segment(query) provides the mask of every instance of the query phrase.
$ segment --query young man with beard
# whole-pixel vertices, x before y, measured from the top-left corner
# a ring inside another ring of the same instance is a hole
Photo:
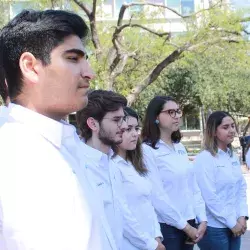
[[[89,98],[88,105],[82,110],[77,113],[77,120],[81,135],[86,144],[82,153],[87,161],[87,170],[89,174],[89,179],[95,184],[99,191],[99,199],[103,201],[104,207],[108,221],[114,236],[118,249],[122,248],[123,234],[135,247],[135,249],[154,250],[165,250],[164,246],[154,238],[150,237],[143,229],[129,210],[126,204],[124,194],[123,194],[121,177],[118,168],[110,158],[113,156],[112,147],[121,143],[123,133],[127,127],[126,118],[124,111],[127,101],[125,97],[111,91],[97,90],[90,93],[88,97]]]
[[[82,18],[75,14],[64,11],[47,10],[43,11],[24,10],[12,20],[1,30],[0,41],[0,51],[1,87],[6,81],[11,102],[8,106],[8,112],[5,123],[0,129],[0,150],[1,154],[0,175],[0,250],[107,250],[116,248],[110,246],[112,239],[108,223],[106,222],[102,204],[95,200],[95,193],[86,177],[85,158],[80,154],[82,143],[76,133],[75,128],[61,120],[66,116],[85,107],[88,100],[87,95],[93,72],[87,60],[84,41],[87,36],[88,28]]]

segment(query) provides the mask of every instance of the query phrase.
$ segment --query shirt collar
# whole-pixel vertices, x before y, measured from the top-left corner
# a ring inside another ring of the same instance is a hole
[[[113,157],[113,161],[118,164],[122,162],[128,164],[128,162],[121,157],[122,156],[116,155],[117,156]]]
[[[10,121],[14,119],[14,121],[18,122],[27,126],[32,130],[37,132],[54,145],[59,148],[61,147],[62,142],[62,138],[70,136],[74,134],[75,130],[74,126],[71,125],[63,121],[59,122],[43,115],[26,108],[22,106],[11,103],[10,103],[8,107],[9,111],[9,119]]]
[[[108,157],[108,159],[112,157],[114,153],[112,149],[109,150],[108,154],[106,154],[92,147],[87,145],[84,141],[83,139],[84,149],[85,149],[84,152],[85,155],[95,161],[98,161],[99,162],[103,160],[103,159],[107,159]]]
[[[161,147],[159,146],[163,145],[169,149],[170,150],[176,150],[176,148],[177,144],[175,143],[173,143],[173,148],[165,143],[163,140],[159,139],[157,143],[156,142],[156,147]]]
[[[228,147],[226,152],[219,148],[218,149],[218,154],[221,155],[226,155],[224,154],[230,155],[231,153],[231,151]]]
[[[8,107],[4,106],[0,106],[0,117],[6,117],[8,115],[9,111]]]

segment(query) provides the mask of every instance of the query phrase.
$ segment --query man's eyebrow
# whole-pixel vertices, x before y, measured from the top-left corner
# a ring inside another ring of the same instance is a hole
[[[112,118],[122,118],[126,116],[124,116],[115,116]]]
[[[86,53],[82,50],[78,49],[72,49],[64,51],[63,55],[64,54],[74,53],[82,57],[86,57],[85,56],[87,57]]]

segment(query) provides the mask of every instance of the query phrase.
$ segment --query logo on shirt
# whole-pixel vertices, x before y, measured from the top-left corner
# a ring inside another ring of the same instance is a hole
[[[217,168],[224,168],[226,166],[220,165],[218,165]]]
[[[99,182],[101,183],[97,183],[97,186],[101,186],[104,185],[104,182]]]
[[[239,164],[239,162],[238,161],[234,161],[233,163],[232,161],[232,166],[238,166]]]
[[[183,155],[187,153],[183,150],[178,150],[178,154]]]

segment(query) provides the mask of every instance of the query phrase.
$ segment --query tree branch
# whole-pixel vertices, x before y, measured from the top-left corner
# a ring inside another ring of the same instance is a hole
[[[245,28],[243,31],[246,35],[250,35],[250,31],[247,31]]]
[[[166,36],[166,34],[169,38],[170,37],[170,33],[168,32],[162,32],[164,33],[157,32],[142,25],[138,24],[134,24],[128,23],[129,24],[125,24],[117,28],[117,33],[122,33],[120,32],[126,28],[131,27],[137,27],[147,31],[150,33],[151,33],[160,37]]]
[[[221,2],[222,1],[218,1],[218,2],[206,9],[202,9],[190,15],[183,15],[181,14],[177,11],[172,8],[169,7],[165,5],[160,4],[148,3],[132,2],[134,3],[126,3],[121,6],[119,14],[117,23],[117,27],[121,26],[122,24],[125,12],[127,9],[128,8],[134,6],[151,6],[166,9],[172,12],[178,16],[184,19],[187,18],[192,17],[190,16],[195,16],[200,13],[217,7]]]
[[[183,48],[182,48],[174,51],[162,61],[158,64],[155,67],[149,75],[143,81],[133,88],[127,98],[128,100],[128,105],[131,106],[142,91],[158,78],[158,77],[162,71],[162,70],[175,61],[180,58],[182,54],[185,49]]]
[[[72,0],[85,12],[89,19],[91,32],[91,36],[92,42],[96,50],[96,56],[97,60],[100,60],[102,55],[101,43],[100,42],[98,33],[96,25],[96,14],[97,0],[93,0],[93,8],[94,9],[90,10],[87,5],[77,0]]]
[[[250,22],[250,16],[243,18],[241,20],[242,23],[246,22]]]
[[[91,11],[87,5],[77,0],[73,0],[86,14],[89,18],[90,16],[92,11]]]
[[[184,16],[180,14],[180,13],[173,9],[165,5],[160,4],[148,3],[139,3],[133,2],[135,3],[126,3],[121,6],[118,18],[117,25],[118,27],[122,25],[123,20],[126,9],[133,6],[153,6],[155,7],[167,9],[179,16],[179,17],[183,18],[190,17],[188,16]]]
[[[93,4],[92,7],[93,5],[92,10],[92,14],[95,18],[96,16],[96,12],[97,4],[97,0],[93,0]]]

